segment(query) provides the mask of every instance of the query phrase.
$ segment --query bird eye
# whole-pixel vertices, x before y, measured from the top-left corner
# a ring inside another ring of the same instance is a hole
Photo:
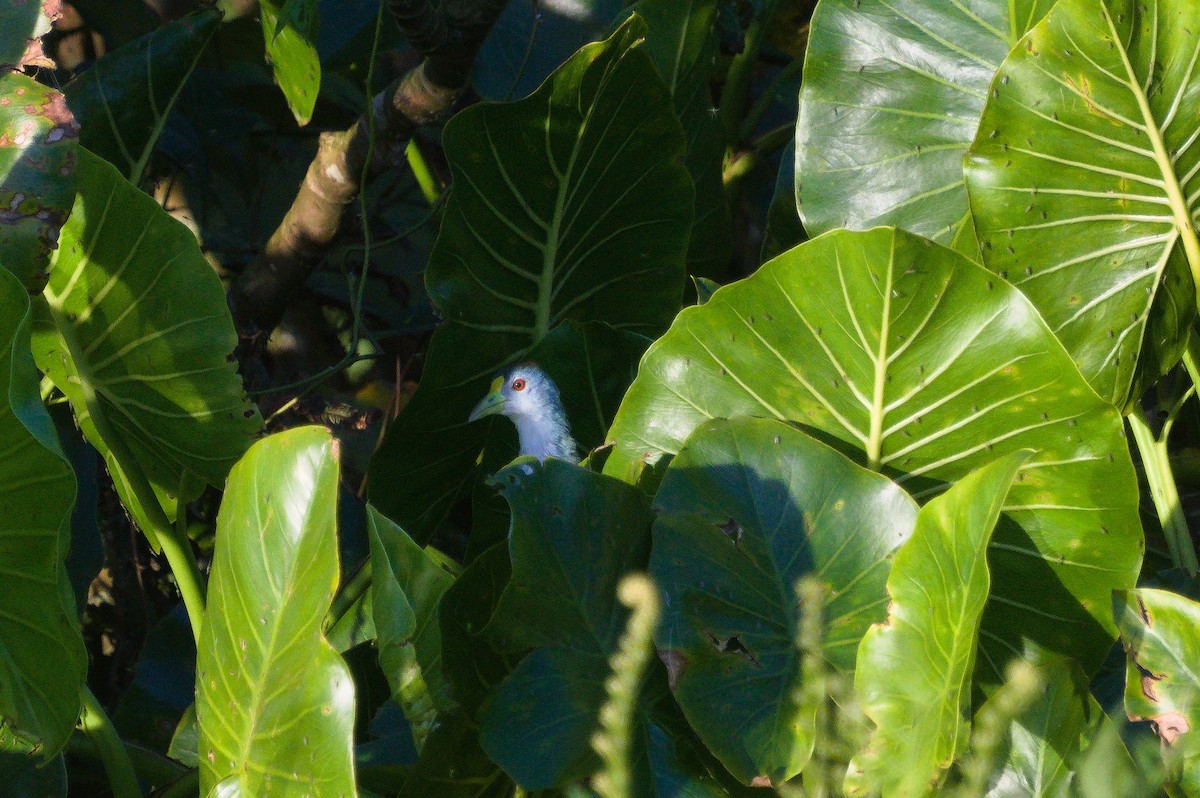
[[[526,386],[526,381],[521,378],[516,378],[511,384],[512,389],[515,391],[522,391]]]

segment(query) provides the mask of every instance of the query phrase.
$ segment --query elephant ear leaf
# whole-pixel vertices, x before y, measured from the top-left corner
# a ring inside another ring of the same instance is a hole
[[[302,426],[258,441],[232,471],[219,514],[208,611],[198,647],[196,713],[199,731],[201,795],[262,796],[355,796],[352,741],[355,712],[355,686],[348,668],[321,633],[339,575],[336,523],[338,472],[336,445],[326,429]]]
[[[429,540],[458,498],[478,482],[481,451],[488,455],[487,423],[467,423],[468,415],[499,369],[528,355],[563,323],[603,322],[622,333],[657,336],[681,305],[693,202],[692,183],[682,162],[687,141],[672,109],[669,91],[646,52],[644,23],[635,15],[606,40],[586,46],[554,72],[533,95],[513,103],[480,103],[459,113],[445,127],[444,144],[454,182],[425,278],[431,299],[448,321],[434,334],[418,391],[390,430],[371,463],[371,502],[421,543]],[[590,401],[587,381],[558,385],[568,405]]]
[[[1200,109],[1200,5],[1190,0],[1063,0],[1023,39],[999,69],[966,165],[966,175],[985,266],[1016,284],[1031,300],[1099,394],[1120,406],[1137,399],[1145,387],[1180,360],[1196,311],[1195,276],[1200,273],[1200,248],[1194,218],[1200,206],[1200,132],[1195,125]]]
[[[0,452],[0,572],[4,583],[0,595],[0,737],[10,734],[49,758],[65,745],[79,716],[81,688],[86,678],[87,659],[63,562],[69,545],[70,515],[75,496],[75,482],[71,467],[59,449],[54,430],[38,396],[37,373],[29,353],[29,303],[26,291],[14,276],[0,268],[0,395]]]
[[[104,454],[127,506],[139,504],[122,477],[136,469],[162,499],[189,501],[197,497],[205,484],[221,487],[232,464],[245,452],[262,424],[257,411],[247,400],[232,355],[237,339],[220,281],[201,253],[194,235],[149,197],[122,178],[112,166],[81,148],[78,167],[79,193],[54,258],[33,342],[36,362],[69,399],[87,439]]]
[[[812,236],[840,227],[862,229],[891,224],[934,239],[977,260],[979,256],[963,181],[962,159],[975,135],[993,73],[1023,33],[1050,9],[1054,0],[946,0],[822,0],[813,16],[804,70],[796,151],[796,193],[804,225]]]
[[[1037,452],[1020,473],[991,548],[990,562],[997,574],[995,598],[985,615],[981,657],[986,679],[1002,680],[1007,659],[1029,646],[1075,652],[1086,670],[1100,665],[1116,635],[1108,606],[1112,590],[1131,587],[1139,570],[1142,532],[1137,512],[1137,485],[1119,413],[1094,393],[1024,295],[980,266],[950,250],[900,230],[831,232],[784,253],[744,280],[718,290],[704,305],[685,309],[645,354],[608,435],[614,444],[604,473],[646,483],[663,468],[645,468],[677,453],[690,432],[708,419],[752,415],[799,423],[859,462],[890,477],[921,501],[993,459],[1027,447]]]

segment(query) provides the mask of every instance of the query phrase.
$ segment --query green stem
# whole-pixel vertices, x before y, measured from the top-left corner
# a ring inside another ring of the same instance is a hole
[[[416,140],[412,138],[406,148],[406,157],[411,170],[425,198],[431,207],[435,206],[441,194],[441,188]]]
[[[741,127],[740,134],[740,140],[747,140],[751,138],[769,109],[774,103],[776,99],[776,93],[783,84],[801,73],[804,60],[802,56],[793,60],[776,75],[764,91],[753,104]]]
[[[95,745],[108,777],[115,798],[141,798],[142,793],[133,766],[120,738],[103,708],[90,690],[84,687],[82,693],[83,705],[79,725],[81,729]]]
[[[1188,340],[1187,347],[1183,356],[1183,363],[1197,391],[1200,391],[1200,337],[1194,329]]]
[[[774,8],[769,8],[755,17],[747,29],[743,51],[733,58],[719,100],[721,116],[726,131],[727,141],[730,145],[737,145],[741,118],[746,108],[752,81],[761,46],[773,14]]]
[[[1193,576],[1200,572],[1200,568],[1174,477],[1168,454],[1166,435],[1161,439],[1156,438],[1139,411],[1134,411],[1127,418],[1142,461],[1147,480],[1173,563]]]
[[[736,203],[742,183],[754,170],[776,151],[786,145],[795,135],[795,124],[789,123],[766,132],[755,141],[751,148],[727,166],[723,174],[723,183],[731,205]]]

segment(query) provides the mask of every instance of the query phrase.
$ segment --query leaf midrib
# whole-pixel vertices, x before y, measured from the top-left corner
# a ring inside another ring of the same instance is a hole
[[[1153,148],[1154,160],[1161,173],[1167,197],[1179,231],[1198,295],[1200,298],[1200,242],[1172,160],[1167,152],[1158,121],[1150,108],[1148,98],[1129,59],[1129,55],[1114,24],[1106,0],[1097,0],[1126,72],[1128,80],[1127,85],[1134,97],[1145,124],[1147,135]],[[1157,23],[1157,7],[1154,14]]]

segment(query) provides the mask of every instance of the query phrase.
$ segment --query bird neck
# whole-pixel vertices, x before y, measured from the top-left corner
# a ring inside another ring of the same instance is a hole
[[[530,414],[514,415],[512,420],[517,429],[521,456],[530,455],[542,460],[549,456],[570,460],[576,460],[578,455],[576,443],[570,433],[567,418],[560,404],[555,401],[542,413],[536,415]]]

